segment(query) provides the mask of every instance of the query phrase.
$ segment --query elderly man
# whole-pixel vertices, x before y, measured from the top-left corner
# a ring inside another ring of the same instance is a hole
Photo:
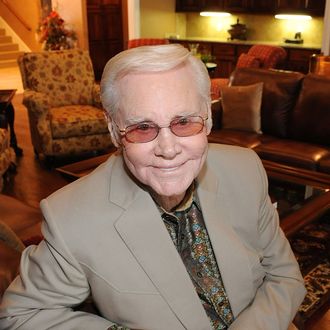
[[[148,329],[152,330],[207,329],[287,329],[304,297],[305,290],[299,269],[289,245],[279,227],[278,216],[267,194],[267,179],[260,161],[253,151],[236,147],[217,145],[208,145],[207,136],[211,128],[210,97],[210,84],[207,72],[202,63],[180,45],[143,46],[122,52],[110,60],[104,70],[101,86],[103,104],[107,112],[111,136],[119,151],[91,174],[65,187],[41,202],[45,221],[43,227],[44,241],[37,246],[28,247],[22,255],[20,275],[11,285],[2,299],[0,329]],[[91,295],[98,310],[98,315],[71,310]]]

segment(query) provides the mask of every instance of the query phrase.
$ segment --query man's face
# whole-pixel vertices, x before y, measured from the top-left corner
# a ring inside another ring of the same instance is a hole
[[[139,181],[148,186],[158,195],[164,197],[184,196],[187,189],[198,174],[205,160],[207,152],[207,140],[206,127],[197,135],[185,137],[179,137],[173,134],[169,128],[161,128],[158,135],[153,141],[142,143],[131,143],[122,137],[123,153],[125,162],[130,171]],[[189,68],[183,66],[170,71],[159,73],[147,73],[131,74],[123,78],[120,82],[121,99],[119,112],[115,119],[118,126],[122,129],[130,125],[150,120],[160,126],[168,126],[172,120],[180,116],[199,115],[206,119],[207,109],[197,92],[192,74]]]

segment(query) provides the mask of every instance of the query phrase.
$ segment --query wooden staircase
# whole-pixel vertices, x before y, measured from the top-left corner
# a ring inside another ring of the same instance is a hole
[[[12,37],[6,35],[6,33],[5,29],[0,28],[0,68],[16,67],[17,65],[17,57],[22,53],[19,49],[18,45],[16,44],[12,41]]]

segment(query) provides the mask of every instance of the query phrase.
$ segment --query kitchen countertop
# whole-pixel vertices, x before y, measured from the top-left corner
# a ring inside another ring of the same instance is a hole
[[[276,42],[272,41],[250,40],[230,40],[213,38],[199,37],[186,37],[184,38],[170,38],[168,39],[172,42],[178,41],[201,42],[224,43],[228,44],[243,45],[264,44],[284,47],[288,48],[309,49],[321,49],[321,45],[319,44],[302,43],[300,44],[286,43],[283,41]]]

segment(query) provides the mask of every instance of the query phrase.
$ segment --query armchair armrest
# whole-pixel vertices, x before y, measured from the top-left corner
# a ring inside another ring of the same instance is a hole
[[[50,107],[50,99],[46,94],[28,89],[24,91],[23,96],[23,103],[28,109],[28,111],[33,113],[37,116],[41,116],[47,114]]]
[[[100,91],[100,85],[98,83],[94,83],[92,93],[93,101],[93,105],[98,108],[103,109],[102,102],[101,104]]]
[[[23,98],[23,104],[27,107],[30,124],[30,130],[32,141],[34,146],[35,152],[45,152],[51,150],[52,146],[52,140],[50,122],[48,114],[49,114],[49,109],[51,106],[51,102],[50,97],[43,93],[33,91],[28,89],[24,91]]]

